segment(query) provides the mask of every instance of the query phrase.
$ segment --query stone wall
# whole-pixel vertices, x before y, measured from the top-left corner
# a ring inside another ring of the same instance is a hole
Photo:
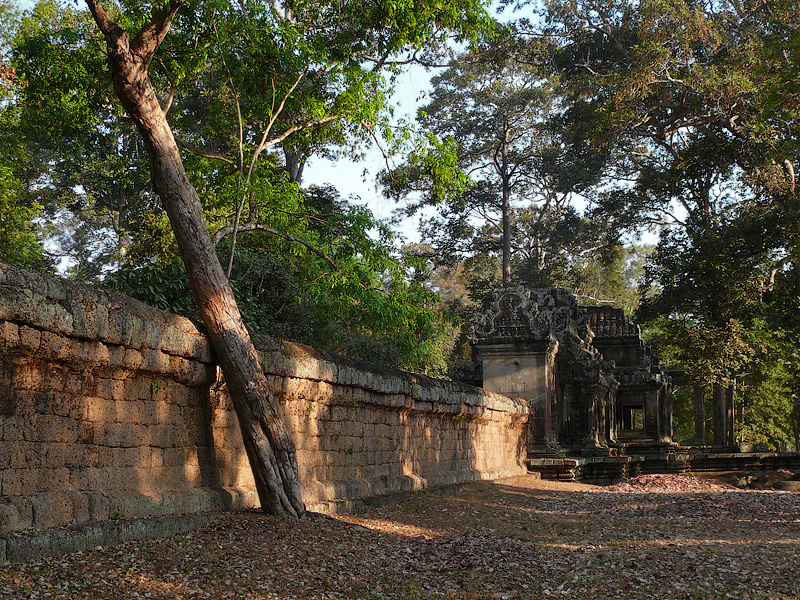
[[[206,337],[189,320],[162,312],[121,295],[6,266],[0,268],[0,535],[32,527],[43,528],[127,518],[254,506],[257,500],[236,420]],[[261,352],[271,386],[285,399],[286,416],[296,441],[304,498],[310,509],[331,512],[350,509],[366,498],[478,479],[523,474],[527,409],[521,402],[467,386],[346,360],[298,344],[275,343]]]

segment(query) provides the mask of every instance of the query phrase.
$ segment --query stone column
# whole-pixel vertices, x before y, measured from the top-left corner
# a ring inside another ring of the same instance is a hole
[[[544,420],[544,438],[547,443],[553,443],[557,442],[560,436],[560,429],[562,422],[562,417],[558,414],[565,407],[559,406],[558,399],[558,394],[557,367],[556,358],[559,346],[558,341],[551,339],[545,353],[545,367],[544,371],[545,385]]]
[[[660,424],[660,429],[659,433],[660,441],[667,443],[672,443],[673,433],[673,399],[671,386],[668,382],[659,390]]]
[[[608,397],[607,414],[608,442],[613,443],[617,442],[618,419],[615,393],[611,390]]]
[[[694,412],[694,444],[699,445],[704,445],[706,432],[704,403],[705,391],[701,383],[695,383],[693,390]]]
[[[735,416],[734,393],[734,386],[733,384],[725,388],[725,401],[726,423],[726,428],[725,432],[726,436],[726,444],[731,446],[736,444],[735,435]]]
[[[716,383],[713,386],[713,406],[714,420],[713,443],[715,447],[724,447],[728,445],[728,415],[727,396],[725,387]]]
[[[645,397],[644,414],[644,428],[647,435],[654,439],[658,439],[659,435],[659,394],[658,390],[648,389],[644,393]]]

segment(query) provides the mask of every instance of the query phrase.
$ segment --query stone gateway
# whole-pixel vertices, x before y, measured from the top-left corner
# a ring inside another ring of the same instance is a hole
[[[531,408],[528,436],[528,450],[531,457],[562,456],[614,456],[625,450],[641,453],[661,453],[672,446],[672,414],[670,378],[661,368],[656,357],[642,341],[639,327],[625,316],[622,310],[608,306],[580,307],[575,296],[561,288],[533,289],[517,286],[495,291],[486,310],[476,316],[473,344],[476,361],[472,371],[478,374],[471,381],[490,391],[526,400]]]

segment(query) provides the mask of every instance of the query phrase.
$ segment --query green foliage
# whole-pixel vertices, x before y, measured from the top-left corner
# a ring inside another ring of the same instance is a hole
[[[43,248],[37,237],[37,227],[33,221],[41,214],[41,207],[34,203],[27,206],[19,204],[21,194],[19,193],[20,183],[13,175],[8,167],[0,165],[0,262],[36,269],[47,269],[50,265],[45,256]]]
[[[570,162],[581,175],[581,186],[590,203],[590,218],[609,223],[611,231],[634,231],[646,227],[660,229],[659,244],[647,260],[638,319],[647,327],[658,352],[673,366],[686,369],[695,383],[736,385],[740,400],[740,434],[752,441],[766,441],[775,446],[785,444],[795,389],[784,366],[793,354],[793,345],[776,341],[796,338],[797,314],[773,301],[789,292],[796,305],[797,291],[783,274],[797,255],[797,198],[790,173],[798,159],[796,74],[800,65],[796,3],[778,0],[761,3],[722,1],[701,3],[679,0],[583,1],[546,0],[538,26],[550,43],[547,65],[558,81],[563,111],[552,120],[564,144],[572,150]],[[691,393],[676,405],[692,420]]]
[[[310,191],[302,208],[306,212],[318,211],[322,221],[312,220],[305,234],[337,264],[335,270],[320,256],[308,251],[305,246],[274,239],[258,239],[258,233],[248,237],[239,252],[231,278],[242,311],[251,328],[264,334],[292,339],[353,357],[431,374],[440,374],[445,370],[446,333],[452,318],[433,312],[437,297],[410,275],[422,266],[412,258],[390,252],[392,235],[385,224],[375,220],[369,211],[359,206],[351,206],[339,199],[334,190],[317,188]],[[378,234],[378,242],[372,238],[371,232]]]
[[[177,313],[199,321],[199,313],[183,265],[178,258],[174,256],[166,260],[144,267],[133,268],[127,267],[108,275],[103,282],[105,286],[130,295],[150,305],[166,311]]]
[[[332,188],[312,188],[299,196],[293,208],[300,212],[293,214],[279,213],[284,219],[280,226],[335,260],[335,269],[321,256],[304,245],[259,231],[248,233],[239,244],[231,280],[240,310],[251,332],[272,337],[297,341],[352,357],[433,375],[442,375],[446,370],[452,328],[459,324],[451,313],[435,311],[438,298],[415,277],[425,266],[412,256],[391,252],[392,235],[386,224],[376,220],[365,207],[348,205]],[[168,245],[160,262],[135,265],[131,262],[107,277],[104,283],[155,306],[197,319],[198,315],[182,264]],[[225,239],[217,248],[222,259],[230,253],[230,243]]]
[[[537,58],[543,44],[514,35],[514,28],[506,28],[457,57],[448,69],[435,77],[429,103],[420,110],[417,118],[429,142],[425,148],[412,151],[404,165],[383,175],[388,195],[406,198],[406,213],[411,214],[424,207],[435,206],[437,214],[422,221],[422,237],[431,247],[427,254],[435,268],[457,273],[474,295],[467,305],[480,301],[509,274],[498,280],[491,261],[498,262],[501,254],[510,264],[512,279],[536,286],[565,285],[588,297],[600,292],[593,283],[592,267],[599,258],[606,268],[615,263],[599,255],[619,251],[619,239],[583,217],[570,205],[581,181],[567,165],[568,157],[548,118],[559,109],[560,100],[554,93],[555,80],[548,80]],[[469,309],[460,306],[459,312],[464,315]],[[431,149],[438,160],[431,160]],[[507,231],[503,221],[511,222]],[[471,325],[471,316],[464,322]]]
[[[390,2],[367,6],[354,2],[250,2],[245,5],[211,0],[183,5],[149,72],[185,157],[187,172],[204,202],[206,218],[223,259],[230,259],[232,282],[249,324],[257,331],[293,338],[345,353],[431,373],[443,372],[449,318],[434,312],[435,296],[412,276],[413,259],[399,255],[388,227],[362,208],[348,205],[331,192],[303,191],[300,186],[304,164],[312,154],[358,156],[364,143],[391,118],[392,81],[401,63],[433,60],[447,52],[449,41],[470,42],[491,22],[481,0],[450,2]],[[150,189],[147,155],[112,91],[104,43],[87,11],[50,0],[43,0],[4,37],[19,85],[3,106],[9,133],[0,143],[18,139],[18,160],[8,176],[20,182],[3,200],[18,222],[32,220],[34,212],[24,213],[21,207],[39,211],[49,245],[70,258],[73,278],[98,279],[162,308],[197,316],[167,221]],[[152,5],[122,1],[112,9],[114,19],[134,34],[147,21]]]
[[[21,84],[6,108],[17,113],[17,121],[9,133],[14,135],[24,159],[12,166],[22,185],[23,202],[42,205],[42,235],[59,255],[69,258],[75,278],[96,279],[111,266],[120,263],[141,215],[157,206],[148,188],[147,156],[130,123],[121,117],[123,112],[113,93],[102,40],[87,12],[49,0],[41,0],[21,22],[10,44],[11,63]]]

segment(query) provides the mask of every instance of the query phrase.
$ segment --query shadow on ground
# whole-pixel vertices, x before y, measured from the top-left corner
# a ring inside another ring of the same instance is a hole
[[[526,477],[502,482],[469,484],[449,493],[420,493],[399,504],[373,509],[361,515],[339,518],[314,515],[299,523],[286,522],[254,512],[223,515],[215,522],[189,535],[74,554],[30,565],[0,567],[0,598],[128,599],[139,598],[174,600],[196,598],[296,599],[521,598],[800,598],[796,570],[800,562],[800,494],[779,492],[613,493],[589,486],[552,486]]]

